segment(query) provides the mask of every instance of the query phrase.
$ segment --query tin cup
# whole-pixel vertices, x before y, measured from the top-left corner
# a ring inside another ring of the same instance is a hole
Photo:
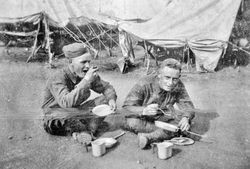
[[[99,157],[106,153],[106,149],[105,144],[103,141],[97,140],[92,142],[91,141],[92,148],[92,152],[93,156],[98,157]]]
[[[166,159],[170,158],[172,155],[172,153],[173,143],[167,142],[163,142],[161,143],[157,143],[158,154],[158,158],[161,159],[165,160]]]

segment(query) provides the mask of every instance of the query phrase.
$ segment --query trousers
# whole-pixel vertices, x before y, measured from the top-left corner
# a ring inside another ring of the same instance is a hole
[[[79,132],[86,131],[90,133],[95,134],[99,128],[102,128],[104,131],[107,124],[103,122],[104,118],[105,117],[100,117],[95,115],[91,112],[92,108],[98,105],[103,104],[107,104],[108,102],[104,96],[100,96],[92,100],[89,100],[80,106],[76,108],[47,108],[43,109],[44,114],[43,121],[43,126],[46,132],[53,135],[70,135],[74,132]]]
[[[180,132],[175,133],[167,130],[164,130],[155,126],[154,121],[159,121],[166,122],[171,124],[178,125],[179,122],[183,116],[183,112],[177,111],[179,112],[176,112],[175,116],[168,116],[162,115],[150,117],[146,116],[142,117],[138,116],[138,117],[131,117],[126,118],[125,126],[122,127],[126,128],[124,129],[135,133],[148,133],[146,136],[152,141],[156,142],[173,138],[174,137],[176,137],[184,133],[178,133]]]

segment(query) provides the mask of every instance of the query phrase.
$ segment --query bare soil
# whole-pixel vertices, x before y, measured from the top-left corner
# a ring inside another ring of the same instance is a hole
[[[203,74],[184,73],[182,79],[196,107],[202,111],[196,115],[193,126],[193,131],[207,136],[214,139],[214,143],[198,142],[190,146],[174,146],[173,157],[167,160],[161,160],[150,150],[140,150],[137,145],[137,136],[130,132],[118,139],[118,145],[108,151],[103,157],[97,158],[93,157],[91,152],[86,152],[85,148],[70,137],[61,137],[49,135],[43,130],[41,120],[42,113],[40,108],[43,96],[43,90],[48,76],[55,69],[49,69],[45,63],[34,62],[32,63],[24,63],[28,56],[28,52],[21,52],[7,56],[5,51],[1,49],[0,52],[0,124],[0,168],[7,169],[13,168],[14,169],[37,169],[35,168],[50,169],[62,168],[69,169],[73,168],[96,169],[157,169],[173,168],[180,169],[189,169],[200,168],[212,169],[216,168],[235,169],[245,169],[250,168],[250,109],[249,105],[250,95],[250,66],[240,68],[240,70],[229,67],[215,73]],[[120,108],[129,90],[141,76],[145,75],[146,68],[142,67],[126,74],[120,74],[118,70],[110,71],[101,71],[100,74],[102,78],[110,82],[115,88],[118,94],[118,108]]]

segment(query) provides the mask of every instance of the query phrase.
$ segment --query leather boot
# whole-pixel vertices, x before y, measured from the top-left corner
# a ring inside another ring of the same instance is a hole
[[[141,149],[143,149],[147,147],[149,145],[154,142],[159,142],[164,140],[169,139],[172,137],[173,137],[173,133],[169,132],[170,131],[165,131],[161,129],[156,129],[156,130],[150,133],[138,133],[138,144]]]

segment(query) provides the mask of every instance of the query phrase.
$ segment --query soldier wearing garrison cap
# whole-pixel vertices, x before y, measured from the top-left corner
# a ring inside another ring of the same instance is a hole
[[[44,112],[44,127],[47,132],[51,134],[60,135],[65,135],[70,134],[74,132],[80,132],[86,130],[86,125],[85,125],[87,114],[91,108],[101,104],[108,104],[113,110],[116,109],[116,102],[117,96],[115,91],[111,84],[101,79],[97,72],[98,68],[91,65],[91,61],[92,57],[90,53],[86,53],[86,50],[83,50],[84,46],[78,44],[68,50],[64,48],[65,56],[71,59],[71,63],[65,68],[56,72],[48,80],[46,85],[44,99],[43,103],[42,108]],[[91,100],[89,99],[91,92],[91,90],[97,93],[102,94],[101,96]]]

